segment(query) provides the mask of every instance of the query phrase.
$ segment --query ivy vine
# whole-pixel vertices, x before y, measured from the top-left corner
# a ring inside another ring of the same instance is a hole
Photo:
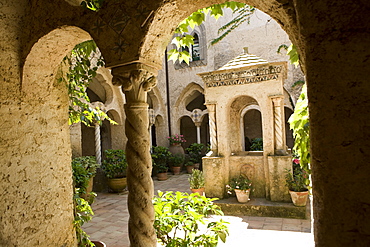
[[[104,61],[102,55],[97,50],[97,45],[92,39],[81,43],[75,46],[70,55],[65,56],[62,61],[62,68],[67,67],[69,71],[65,72],[62,71],[62,76],[57,80],[60,82],[64,82],[68,88],[69,102],[69,125],[80,122],[90,127],[94,123],[101,124],[104,119],[109,120],[112,124],[116,124],[110,117],[98,107],[94,108],[90,106],[90,100],[86,92],[86,90],[92,80],[96,76],[96,72],[100,67],[104,66]]]

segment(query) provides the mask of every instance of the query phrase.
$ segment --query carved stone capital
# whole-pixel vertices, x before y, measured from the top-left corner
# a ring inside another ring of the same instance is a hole
[[[157,81],[155,75],[156,77],[157,72],[156,68],[151,67],[144,64],[136,63],[131,64],[118,67],[112,69],[112,76],[113,74],[112,82],[114,85],[122,87],[122,91],[126,94],[126,101],[128,104],[137,103],[146,103],[147,99],[147,92],[156,86]]]

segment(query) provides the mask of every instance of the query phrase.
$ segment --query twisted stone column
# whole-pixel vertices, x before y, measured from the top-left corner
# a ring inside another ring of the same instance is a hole
[[[101,164],[101,140],[100,129],[100,125],[97,123],[95,123],[95,148],[96,162],[99,164]]]
[[[274,133],[275,145],[274,150],[275,148],[275,154],[283,155],[286,153],[285,148],[286,150],[285,143],[284,118],[282,101],[283,97],[281,96],[276,96],[271,98],[271,99],[273,103],[274,125]]]
[[[132,65],[122,67],[114,68],[112,72],[113,76],[113,83],[116,85],[121,85],[126,97],[125,111],[126,115],[125,131],[128,139],[126,147],[126,154],[128,163],[127,176],[127,181],[129,193],[128,198],[128,208],[130,216],[129,221],[129,236],[131,247],[153,247],[157,245],[156,236],[153,226],[154,220],[154,209],[152,203],[154,191],[151,175],[152,169],[152,162],[150,152],[150,140],[148,128],[149,124],[147,97],[147,92],[156,85],[156,81],[153,75],[154,70],[149,67],[142,64],[130,64]]]
[[[217,133],[216,122],[216,111],[215,113],[216,108],[216,104],[207,103],[206,105],[208,109],[209,118],[209,122],[210,136],[211,150],[213,154],[213,156],[217,155],[218,151]]]

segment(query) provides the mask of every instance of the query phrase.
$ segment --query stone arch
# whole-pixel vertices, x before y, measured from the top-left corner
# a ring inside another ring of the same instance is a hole
[[[184,148],[185,149],[191,145],[189,144],[196,143],[197,143],[197,130],[195,125],[190,116],[182,116],[179,120],[180,130],[180,134],[184,135],[186,142],[181,144]]]
[[[258,137],[262,138],[263,132],[262,128],[262,124],[258,123],[256,123],[260,126],[252,126],[256,130],[252,132],[259,132],[259,128],[261,129],[260,132],[260,136],[256,133],[255,133],[251,136],[248,137],[247,131],[246,129],[248,124],[245,122],[247,121],[246,117],[247,113],[255,112],[259,112],[259,115],[260,119],[258,121],[262,120],[261,119],[261,110],[259,106],[259,105],[252,104],[247,106],[241,111],[240,118],[241,124],[240,122],[241,132],[241,136],[240,134],[242,146],[242,151],[249,151],[249,149],[252,139]]]
[[[22,123],[25,130],[33,130],[25,133],[19,150],[22,160],[19,168],[24,171],[24,177],[19,176],[22,181],[17,181],[18,190],[26,192],[17,199],[22,208],[22,212],[26,212],[23,220],[15,206],[15,213],[10,210],[6,213],[14,216],[18,225],[23,224],[26,231],[29,227],[27,219],[33,218],[32,230],[25,235],[20,231],[10,231],[11,236],[2,236],[22,243],[18,245],[38,246],[38,239],[43,239],[44,242],[54,246],[73,246],[75,242],[75,236],[73,226],[73,204],[72,197],[73,193],[71,163],[71,149],[68,122],[68,100],[67,89],[63,83],[58,82],[57,77],[61,75],[59,70],[62,59],[75,45],[92,38],[88,33],[79,28],[70,26],[63,26],[50,32],[41,38],[34,44],[26,58],[23,70],[22,85],[22,107],[25,114]],[[26,189],[32,186],[32,190]]]
[[[191,82],[183,89],[176,102],[174,106],[174,107],[181,108],[185,108],[188,103],[193,99],[194,99],[194,93],[197,92],[204,94],[204,89],[198,84],[194,82]]]
[[[229,105],[228,110],[229,108],[229,122],[228,124],[229,128],[230,144],[230,148],[233,153],[236,152],[245,151],[243,150],[244,142],[243,144],[244,138],[242,135],[244,126],[242,116],[243,115],[250,110],[255,109],[259,109],[259,105],[257,101],[252,97],[245,95],[241,96],[232,99]]]
[[[204,0],[195,4],[189,4],[169,2],[161,6],[155,14],[152,22],[147,33],[151,33],[145,39],[139,52],[141,57],[150,63],[155,64],[161,64],[161,60],[163,56],[163,53],[173,34],[173,31],[180,22],[191,14],[199,9],[218,3],[222,3],[225,1],[219,0],[214,1],[208,0]],[[298,43],[296,36],[291,35],[297,33],[296,21],[294,17],[295,13],[292,4],[278,2],[271,0],[266,1],[252,0],[239,1],[253,6],[268,14],[277,21],[288,34],[291,40],[296,44]],[[304,64],[303,59],[301,64]]]

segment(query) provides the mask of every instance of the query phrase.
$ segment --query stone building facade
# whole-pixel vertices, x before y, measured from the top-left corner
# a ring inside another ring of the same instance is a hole
[[[126,149],[129,159],[128,182],[131,189],[128,200],[130,239],[132,246],[156,246],[156,240],[152,225],[154,214],[151,202],[153,187],[151,182],[149,120],[147,95],[156,85],[155,78],[162,64],[164,51],[177,24],[184,18],[196,10],[222,1],[146,1],[106,1],[98,12],[89,11],[78,6],[79,1],[66,0],[2,0],[0,4],[0,113],[2,117],[0,121],[1,136],[0,141],[0,246],[75,246],[73,219],[70,130],[67,123],[68,100],[65,87],[56,81],[60,61],[75,45],[91,38],[95,40],[106,61],[106,66],[111,69],[113,85],[120,85],[125,94],[125,130],[127,141]],[[369,114],[370,109],[368,75],[370,50],[368,46],[370,24],[369,5],[368,1],[343,1],[246,0],[246,2],[269,14],[286,32],[291,40],[298,48],[302,69],[306,75],[310,112],[311,150],[312,169],[314,230],[316,246],[366,246],[370,242],[369,195],[370,184],[367,179],[370,169],[368,162],[370,149]],[[269,61],[269,58],[250,50]]]

